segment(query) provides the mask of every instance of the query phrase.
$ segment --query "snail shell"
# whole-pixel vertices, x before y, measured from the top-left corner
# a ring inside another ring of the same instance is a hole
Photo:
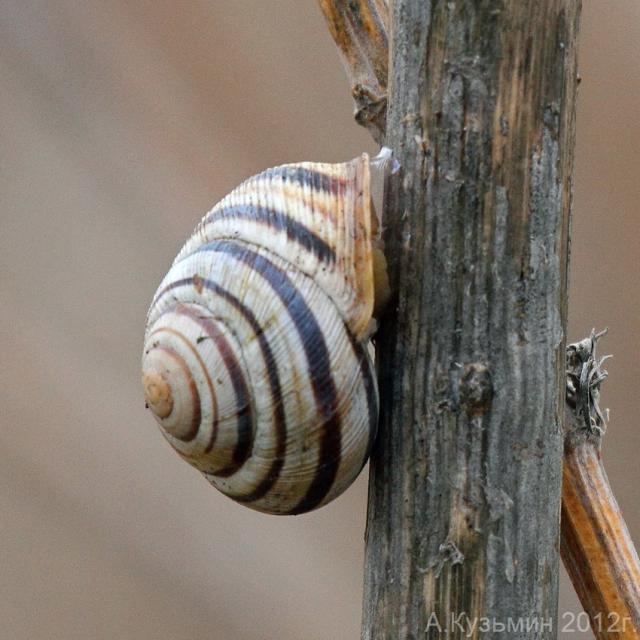
[[[184,246],[160,286],[148,312],[142,367],[146,402],[172,447],[224,494],[256,510],[277,514],[297,514],[315,509],[341,494],[354,480],[367,460],[375,435],[378,412],[378,399],[371,342],[374,305],[387,295],[384,257],[378,239],[378,225],[370,199],[370,158],[365,154],[350,162],[337,164],[299,163],[272,168],[243,182],[205,216]]]

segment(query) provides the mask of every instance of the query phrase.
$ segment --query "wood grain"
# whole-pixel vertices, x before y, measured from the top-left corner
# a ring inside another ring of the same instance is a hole
[[[379,440],[372,459],[365,567],[363,639],[483,637],[502,630],[512,637],[556,638],[557,624],[558,551],[564,394],[568,236],[575,123],[577,29],[580,3],[572,0],[525,3],[426,2],[399,0],[393,4],[389,106],[386,142],[395,152],[403,171],[390,185],[386,243],[392,289],[398,292],[397,303],[380,329],[381,422]]]

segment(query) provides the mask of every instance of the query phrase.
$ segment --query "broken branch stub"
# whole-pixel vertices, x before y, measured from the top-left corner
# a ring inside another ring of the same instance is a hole
[[[388,61],[388,44],[387,37],[388,9],[387,2],[383,0],[357,0],[349,2],[342,0],[319,0],[320,7],[323,12],[331,34],[338,48],[351,83],[352,95],[356,105],[355,118],[358,123],[366,127],[377,142],[382,145],[386,126]]]
[[[625,522],[612,490],[601,459],[600,448],[607,421],[606,414],[599,406],[600,388],[608,373],[601,367],[607,357],[597,358],[596,346],[599,339],[605,332],[597,333],[593,330],[589,337],[567,346],[567,384],[561,525],[561,556],[583,607],[589,616],[595,638],[628,640],[640,638],[640,562]]]

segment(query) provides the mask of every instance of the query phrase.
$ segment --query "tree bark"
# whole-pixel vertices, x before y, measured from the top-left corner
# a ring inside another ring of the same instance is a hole
[[[565,384],[565,344],[568,250],[576,84],[576,42],[580,4],[579,0],[483,0],[396,0],[392,5],[387,141],[403,169],[390,179],[384,223],[391,282],[398,295],[379,331],[381,414],[379,438],[372,459],[366,545],[363,638],[455,638],[468,637],[555,638],[557,618],[558,549]]]

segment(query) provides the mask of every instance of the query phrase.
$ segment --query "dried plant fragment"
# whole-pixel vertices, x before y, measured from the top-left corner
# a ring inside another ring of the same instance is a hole
[[[640,639],[640,562],[621,512],[611,489],[601,458],[600,447],[606,424],[606,417],[599,405],[600,386],[608,373],[601,367],[606,358],[596,358],[596,343],[604,333],[592,332],[591,336],[567,347],[567,387],[565,448],[563,472],[561,535],[561,555],[583,607],[589,616],[595,637],[599,639]]]
[[[348,2],[341,0],[318,0],[325,17],[331,34],[339,49],[351,83],[353,97],[356,104],[355,118],[358,123],[366,127],[378,143],[382,144],[386,126],[388,59],[388,41],[387,37],[388,9],[387,1],[381,0],[356,0]]]

